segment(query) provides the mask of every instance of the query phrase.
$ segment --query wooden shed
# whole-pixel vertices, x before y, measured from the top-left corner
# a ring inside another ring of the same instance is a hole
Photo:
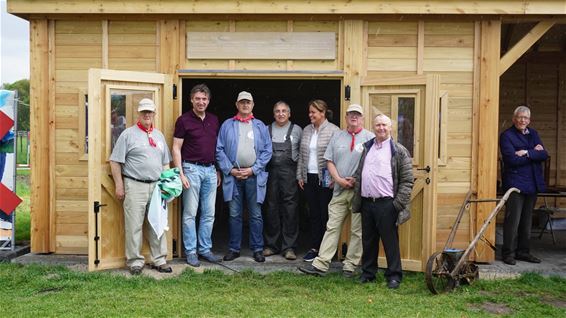
[[[213,85],[214,112],[232,115],[234,94],[238,88],[249,88],[260,100],[254,109],[268,120],[273,98],[291,99],[295,119],[306,122],[300,115],[309,98],[325,97],[337,112],[335,120],[344,126],[344,111],[350,103],[361,103],[366,110],[366,129],[375,113],[384,112],[394,119],[394,136],[409,148],[413,156],[416,181],[413,196],[413,218],[400,229],[403,269],[423,271],[428,256],[443,246],[462,201],[470,189],[477,198],[495,198],[498,170],[498,133],[516,105],[530,101],[533,107],[533,119],[553,157],[552,180],[557,185],[565,180],[566,157],[558,142],[566,131],[563,123],[566,93],[565,39],[566,7],[565,0],[393,1],[347,0],[230,1],[224,0],[194,1],[162,0],[102,1],[8,0],[8,11],[30,21],[31,60],[32,216],[32,253],[88,254],[90,270],[123,265],[123,222],[120,204],[113,198],[113,185],[107,161],[113,142],[112,110],[125,117],[130,126],[133,122],[134,106],[140,98],[153,97],[159,105],[157,124],[171,143],[175,118],[186,110],[187,88],[197,81]],[[456,246],[466,247],[495,204],[484,204],[473,208],[456,235]],[[481,242],[473,257],[479,261],[493,261],[493,250]],[[172,212],[171,246],[179,250],[178,212]],[[493,224],[486,237],[494,244],[495,234]],[[169,211],[176,211],[177,203]]]

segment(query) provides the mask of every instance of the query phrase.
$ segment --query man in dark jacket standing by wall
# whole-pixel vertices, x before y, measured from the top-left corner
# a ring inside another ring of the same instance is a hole
[[[399,244],[398,226],[408,220],[410,216],[410,198],[414,182],[411,156],[406,148],[391,138],[392,123],[390,118],[383,114],[378,114],[373,121],[374,126],[375,138],[365,143],[360,163],[356,174],[358,182],[357,194],[352,207],[352,211],[360,211],[359,207],[361,203],[362,223],[362,242],[363,246],[361,283],[375,282],[377,270],[377,261],[380,238],[383,244],[387,262],[387,267],[385,274],[388,288],[398,288],[402,279],[402,269]]]
[[[537,132],[528,126],[530,122],[530,109],[525,106],[520,106],[515,109],[513,117],[513,126],[504,131],[501,135],[499,140],[503,163],[503,186],[505,191],[512,187],[518,188],[521,192],[511,194],[506,204],[506,208],[503,235],[504,239],[502,253],[503,262],[509,265],[516,265],[516,259],[533,263],[540,263],[540,259],[530,254],[529,244],[533,209],[537,199],[537,193],[546,191],[542,169],[542,162],[548,158],[548,154],[543,145]]]

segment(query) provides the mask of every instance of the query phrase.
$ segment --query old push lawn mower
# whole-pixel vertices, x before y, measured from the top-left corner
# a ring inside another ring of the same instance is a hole
[[[471,191],[468,192],[461,208],[449,235],[446,243],[442,252],[436,252],[429,257],[427,264],[425,274],[426,285],[433,294],[438,294],[450,291],[461,284],[469,284],[479,277],[478,267],[472,262],[468,261],[468,256],[475,247],[478,241],[483,238],[484,233],[491,222],[500,210],[505,204],[512,192],[521,192],[515,188],[510,188],[501,199],[485,199],[471,200]],[[480,203],[483,202],[499,202],[491,212],[479,231],[470,244],[465,250],[451,248],[459,225],[465,210],[469,208],[470,203]],[[492,248],[496,248],[491,243],[487,242]]]

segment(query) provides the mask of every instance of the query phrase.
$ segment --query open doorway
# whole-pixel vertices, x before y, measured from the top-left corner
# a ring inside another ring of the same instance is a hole
[[[307,106],[309,101],[316,99],[321,99],[327,102],[334,115],[330,121],[338,125],[340,121],[341,80],[333,79],[230,79],[205,78],[184,78],[182,82],[182,111],[185,112],[191,109],[190,96],[190,89],[197,84],[204,83],[210,88],[212,97],[208,110],[218,116],[221,122],[235,115],[236,111],[235,104],[237,94],[244,90],[249,92],[253,95],[255,106],[253,112],[255,117],[268,124],[273,121],[272,107],[278,101],[283,100],[291,106],[292,112],[291,121],[303,127],[309,123]]]
[[[512,126],[513,111],[517,106],[526,105],[531,108],[531,117],[529,126],[537,131],[549,156],[543,167],[543,175],[547,190],[552,196],[544,198],[540,195],[533,213],[531,247],[532,254],[543,259],[543,264],[557,255],[551,255],[560,249],[554,239],[555,235],[559,240],[566,236],[566,212],[562,212],[566,206],[566,157],[564,153],[563,141],[566,136],[566,129],[564,117],[566,106],[566,24],[555,24],[503,73],[500,80],[499,133]],[[502,24],[501,43],[501,51],[502,55],[508,52],[522,39],[530,34],[536,23],[531,21],[520,23],[512,22]],[[503,243],[503,231],[504,213],[499,213],[497,220],[496,245]],[[498,168],[501,172],[501,163]]]
[[[203,83],[209,87],[212,95],[208,110],[219,117],[221,123],[228,118],[233,117],[236,113],[235,101],[238,93],[243,90],[250,92],[253,96],[255,105],[253,112],[255,117],[261,120],[267,125],[271,124],[274,120],[272,110],[274,104],[282,99],[290,105],[292,112],[291,121],[303,128],[310,123],[308,116],[308,102],[315,99],[322,99],[327,103],[334,116],[328,120],[339,126],[341,117],[340,111],[342,84],[341,79],[256,79],[182,78],[182,113],[191,110],[192,106],[190,102],[190,91],[193,86]],[[223,202],[221,188],[217,191],[215,219],[213,231],[213,251],[221,256],[226,252],[229,238],[228,227],[228,205]],[[306,207],[301,193],[299,204],[300,226],[297,252],[300,254],[306,251],[307,246],[305,241],[308,237],[308,227],[306,221]],[[242,255],[249,253],[248,243],[249,233],[247,218],[247,213],[245,210],[244,215],[242,242]],[[180,256],[184,250],[181,248]]]

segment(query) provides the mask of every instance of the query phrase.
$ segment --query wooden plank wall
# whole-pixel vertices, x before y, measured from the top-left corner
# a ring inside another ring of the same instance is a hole
[[[79,103],[81,91],[86,93],[87,87],[87,70],[91,67],[101,68],[102,64],[101,54],[102,48],[102,30],[101,23],[97,21],[55,21],[55,140],[55,233],[56,253],[86,253],[88,224],[87,225],[88,175],[87,162],[80,150],[80,144],[84,138],[79,137],[79,116],[86,113],[81,112]]]
[[[87,216],[88,206],[88,175],[87,162],[79,146],[85,136],[79,136],[79,116],[84,115],[79,104],[81,94],[86,94],[88,83],[87,73],[89,68],[100,68],[107,67],[118,70],[157,71],[159,42],[157,21],[101,21],[55,20],[54,44],[55,96],[55,201],[54,205],[55,221],[55,247],[54,252],[62,254],[86,254],[88,245],[87,239],[88,223]]]
[[[474,22],[447,22],[411,21],[409,22],[369,22],[368,27],[367,70],[368,77],[397,77],[422,73],[432,73],[441,75],[440,91],[447,91],[449,100],[448,105],[448,129],[447,140],[441,141],[447,143],[448,157],[446,166],[439,166],[438,175],[437,241],[436,248],[441,249],[446,240],[460,206],[471,185],[472,114],[474,55]],[[470,227],[469,218],[464,218],[456,237],[455,246],[463,247],[468,245]]]
[[[106,67],[119,70],[160,71],[172,72],[173,68],[200,70],[218,69],[223,70],[303,70],[334,71],[344,69],[344,21],[302,21],[298,20],[256,21],[223,20],[211,21],[179,21],[178,48],[174,43],[167,46],[178,52],[178,64],[159,60],[164,56],[160,41],[169,41],[159,29],[168,28],[177,29],[176,25],[169,26],[158,21],[78,21],[56,20],[55,25],[55,139],[55,175],[56,253],[87,253],[87,207],[87,176],[86,161],[80,159],[79,144],[81,139],[78,135],[79,93],[87,89],[87,69],[93,67]],[[442,247],[462,200],[471,185],[472,113],[474,58],[474,22],[433,22],[429,21],[393,22],[372,22],[362,22],[362,27],[368,34],[361,51],[368,57],[362,61],[361,75],[388,77],[432,73],[441,75],[440,90],[448,93],[448,128],[447,141],[448,158],[445,166],[438,167],[437,249]],[[337,59],[330,61],[306,60],[198,60],[187,58],[184,40],[186,31],[261,32],[267,31],[286,32],[314,31],[337,32]],[[456,246],[466,246],[469,241],[470,221],[465,218],[456,238]]]

